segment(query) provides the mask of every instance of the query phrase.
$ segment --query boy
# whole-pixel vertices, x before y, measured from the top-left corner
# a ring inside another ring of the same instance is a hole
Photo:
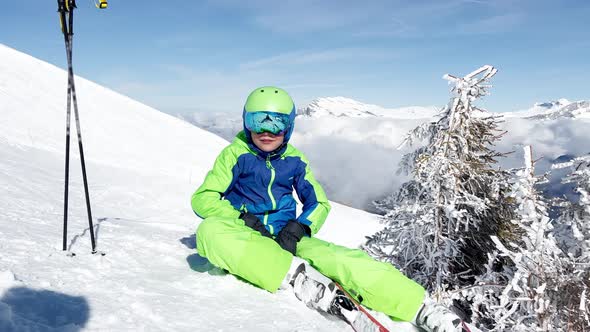
[[[292,285],[296,296],[310,307],[335,314],[343,314],[334,311],[337,288],[330,284],[333,279],[364,305],[374,310],[382,312],[397,320],[410,321],[426,331],[461,332],[461,321],[457,315],[432,300],[421,286],[404,276],[390,264],[376,261],[360,250],[354,250],[323,241],[314,237],[324,222],[331,207],[321,185],[315,180],[305,156],[288,142],[294,128],[295,106],[290,96],[280,88],[267,86],[256,89],[248,97],[243,110],[244,130],[239,133],[231,144],[222,151],[203,183],[192,196],[192,208],[203,220],[197,230],[197,252],[213,264],[247,280],[253,284],[272,292]],[[303,206],[302,213],[296,218],[296,202],[291,195],[294,188]]]

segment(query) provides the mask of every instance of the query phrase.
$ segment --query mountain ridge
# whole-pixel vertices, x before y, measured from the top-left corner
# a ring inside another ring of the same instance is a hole
[[[367,104],[350,98],[339,96],[334,97],[321,97],[313,100],[305,106],[297,110],[297,115],[301,116],[312,117],[332,116],[339,117],[381,117],[404,118],[428,118],[434,115],[439,110],[434,106],[425,107],[419,106],[413,106],[389,109],[384,107],[372,104]]]

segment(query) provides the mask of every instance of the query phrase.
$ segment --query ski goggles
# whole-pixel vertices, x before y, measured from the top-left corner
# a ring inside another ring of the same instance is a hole
[[[252,132],[258,133],[258,134],[266,132],[276,135],[284,135],[290,128],[291,122],[290,115],[276,112],[264,111],[258,111],[256,112],[245,112],[244,121],[245,127]]]

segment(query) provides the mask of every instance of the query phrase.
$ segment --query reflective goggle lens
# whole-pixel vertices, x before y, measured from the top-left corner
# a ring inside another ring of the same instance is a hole
[[[273,112],[260,111],[258,112],[246,112],[245,119],[245,125],[247,129],[253,132],[258,133],[268,132],[277,135],[285,134],[289,130],[290,124],[290,118],[288,114]]]

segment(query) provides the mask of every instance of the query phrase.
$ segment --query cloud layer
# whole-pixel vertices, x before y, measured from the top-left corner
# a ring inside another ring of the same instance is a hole
[[[399,119],[383,117],[373,117],[361,118],[324,116],[319,118],[298,117],[291,143],[304,152],[311,162],[312,170],[324,187],[330,199],[346,205],[371,211],[375,211],[371,202],[397,190],[403,182],[408,180],[408,176],[396,174],[400,158],[410,149],[398,150],[397,148],[407,132],[426,120],[422,119]],[[502,127],[507,133],[495,148],[504,153],[513,152],[508,157],[499,159],[498,166],[504,168],[522,167],[523,163],[522,145],[532,145],[538,175],[549,170],[554,160],[560,156],[590,153],[586,142],[590,142],[590,120],[562,118],[553,120],[531,120],[513,117],[506,119]],[[231,113],[208,114],[196,113],[192,122],[229,140],[243,127],[239,114]]]

